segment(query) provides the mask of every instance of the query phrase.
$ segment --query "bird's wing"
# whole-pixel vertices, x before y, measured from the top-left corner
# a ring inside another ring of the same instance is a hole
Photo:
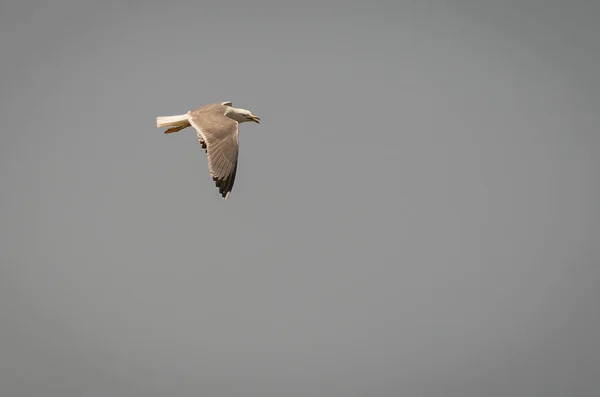
[[[224,115],[224,109],[221,105],[208,108],[202,108],[190,112],[189,122],[196,129],[198,138],[207,155],[209,170],[211,175],[223,198],[227,199],[233,187],[237,170],[239,140],[238,142],[238,123]]]

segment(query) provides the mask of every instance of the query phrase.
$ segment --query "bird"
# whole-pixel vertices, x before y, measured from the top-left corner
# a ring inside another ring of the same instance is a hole
[[[223,199],[227,201],[232,191],[237,171],[238,161],[239,141],[238,136],[240,123],[253,122],[260,124],[261,119],[250,111],[246,109],[234,107],[231,101],[208,104],[180,115],[170,116],[160,116],[156,118],[157,128],[171,127],[163,132],[169,135],[191,126],[196,130],[198,140],[207,155],[209,172]]]

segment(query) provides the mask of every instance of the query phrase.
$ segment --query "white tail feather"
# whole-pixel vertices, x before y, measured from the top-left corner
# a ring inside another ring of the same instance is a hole
[[[174,126],[183,126],[187,124],[189,125],[188,118],[188,114],[182,114],[184,115],[167,116],[157,117],[156,122],[157,120],[157,128],[169,127]]]

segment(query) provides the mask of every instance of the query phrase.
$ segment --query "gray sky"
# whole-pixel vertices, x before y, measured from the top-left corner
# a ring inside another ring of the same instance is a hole
[[[8,397],[212,397],[349,396],[416,397],[597,396],[600,391],[600,289],[600,115],[600,4],[590,1],[456,1],[318,2],[246,1],[73,1],[5,1],[0,7],[0,113],[2,137],[0,149],[0,395]],[[260,116],[262,124],[241,125],[239,170],[231,198],[223,202],[208,174],[206,159],[191,128],[167,137],[155,125],[155,116],[179,114],[207,103],[230,100]]]

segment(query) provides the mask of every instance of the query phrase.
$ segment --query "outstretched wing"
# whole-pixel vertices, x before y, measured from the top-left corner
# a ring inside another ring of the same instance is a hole
[[[190,112],[189,122],[196,129],[198,139],[207,155],[210,174],[224,199],[228,198],[233,187],[237,170],[238,154],[239,143],[238,136],[238,123],[224,115],[225,109],[223,105],[209,105]]]

